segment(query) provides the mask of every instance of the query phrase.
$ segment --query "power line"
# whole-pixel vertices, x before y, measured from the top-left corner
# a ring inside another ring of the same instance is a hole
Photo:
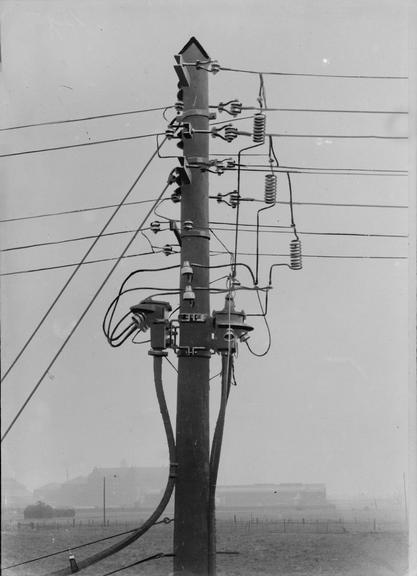
[[[266,135],[269,136],[283,138],[312,138],[335,139],[370,139],[393,140],[408,140],[408,136],[392,136],[368,134],[364,135],[358,135],[336,134],[305,134],[283,133],[271,133]]]
[[[12,428],[19,418],[44,379],[74,333],[92,306],[121,260],[131,246],[147,220],[152,213],[153,209],[160,200],[170,184],[168,182],[158,197],[154,204],[149,210],[139,226],[108,273],[96,291],[88,304],[73,327],[68,334],[37,382],[35,386],[18,411],[9,425],[1,438],[1,443],[5,439]],[[156,150],[151,158],[152,159],[156,154]]]
[[[98,141],[89,142],[48,148],[39,149],[23,151],[15,152],[4,154],[0,154],[0,158],[11,157],[25,155],[30,154],[47,152],[68,149],[90,146],[101,144],[113,143],[118,142],[134,140],[152,137],[166,134],[164,133],[153,133],[151,134],[146,134],[134,136],[116,138]]]
[[[113,208],[118,206],[118,204],[112,204],[108,205],[104,205],[95,207],[89,207],[80,209],[76,209],[64,211],[44,213],[35,215],[9,218],[0,220],[0,223],[4,223],[11,222],[48,217],[51,217],[85,212]],[[128,206],[154,202],[154,199],[147,199],[147,200],[127,202],[123,203],[123,206]]]
[[[58,301],[88,256],[94,248],[100,238],[117,214],[124,202],[129,196],[157,154],[160,147],[165,143],[166,139],[165,138],[157,149],[153,152],[151,156],[135,179],[133,183],[123,197],[121,201],[103,226],[98,236],[94,240],[77,265],[75,269],[68,278],[39,322],[29,337],[0,380],[1,382],[5,379],[24,352]]]
[[[398,208],[403,209],[408,209],[407,205],[368,204],[350,203],[311,202],[293,201],[293,205],[318,206],[341,207],[366,208],[371,208],[394,209]],[[46,213],[29,216],[16,217],[0,220],[0,223],[12,222],[33,219],[80,213],[112,208],[117,206],[117,204],[112,204],[95,207],[85,208],[65,211]],[[153,202],[155,199],[148,199],[148,200],[125,202],[123,206],[139,205],[140,204]],[[283,201],[277,201],[277,204],[289,204],[289,202]],[[255,202],[263,202],[263,200],[258,200],[254,199]],[[218,197],[211,197],[215,199]]]
[[[241,165],[241,170],[248,172],[267,172],[280,173],[303,174],[329,175],[370,176],[391,176],[395,177],[402,176],[407,176],[409,172],[402,170],[369,169],[339,169],[303,168],[276,167],[272,168],[265,165]],[[235,171],[236,168],[228,167],[224,167],[223,171]],[[253,167],[255,166],[259,166],[259,168]]]
[[[355,259],[374,260],[372,259],[381,260],[406,260],[409,258],[406,256],[383,256],[369,255],[371,256],[363,255],[336,255],[314,254],[303,254],[302,256],[303,258],[346,259]],[[272,257],[284,257],[289,258],[289,254],[277,253],[259,253],[259,256]],[[256,253],[242,252],[236,253],[241,256],[256,256]],[[225,251],[211,251],[211,254],[216,254],[220,255],[229,253]]]
[[[293,108],[273,107],[261,108],[253,106],[242,106],[242,110],[250,110],[268,112],[295,112],[318,113],[334,113],[357,114],[363,114],[398,115],[408,115],[408,111],[396,110],[374,110],[352,109],[335,109],[313,108]]]
[[[143,113],[156,111],[160,111],[168,109],[174,106],[163,106],[165,107],[160,107],[136,110],[104,114],[70,119],[47,121],[35,123],[0,128],[0,132],[3,131],[17,130],[22,129],[50,125],[55,125],[93,120],[105,118],[116,117],[126,115],[130,115]]]
[[[408,238],[407,234],[364,233],[335,232],[304,231],[297,231],[304,235],[337,236],[379,237],[384,238]],[[90,235],[54,241],[50,241],[12,247],[1,249],[0,252],[5,252],[21,250],[48,246],[74,242],[97,238],[97,235]],[[273,232],[288,232],[293,231],[291,227],[260,224],[259,228],[272,228],[273,230],[262,230],[266,233]],[[120,235],[134,232],[134,228],[101,234],[101,237]],[[210,227],[210,229],[219,241],[214,231],[231,231],[227,228],[214,228]],[[233,222],[213,222],[213,224],[228,226],[233,226]],[[256,224],[245,223],[241,223],[242,226],[256,227]],[[288,228],[288,230],[275,230],[279,228]],[[142,230],[149,230],[149,227]],[[72,266],[75,264],[70,264],[67,266]],[[244,231],[249,232],[249,230],[242,230]]]
[[[226,67],[220,66],[220,70],[225,71],[250,74],[282,76],[295,77],[307,77],[328,78],[351,79],[361,79],[384,80],[407,80],[409,76],[396,76],[362,75],[333,74],[317,73],[299,73],[289,72],[259,71]],[[188,63],[184,65],[196,66],[196,63]]]

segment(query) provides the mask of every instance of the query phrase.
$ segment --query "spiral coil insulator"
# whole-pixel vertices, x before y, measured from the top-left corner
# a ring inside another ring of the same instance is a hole
[[[231,125],[227,125],[225,128],[224,133],[224,137],[227,142],[231,142],[235,139],[237,138],[238,132],[237,128],[236,128]]]
[[[238,204],[239,200],[239,195],[237,191],[233,191],[230,195],[230,204],[232,208],[236,208]]]
[[[277,193],[277,178],[275,174],[266,174],[265,177],[264,203],[272,205],[276,203]]]
[[[290,265],[293,270],[298,270],[302,269],[302,260],[301,241],[298,239],[293,239],[290,243]]]
[[[232,101],[230,104],[230,113],[234,116],[239,115],[242,111],[242,103],[238,101]]]
[[[254,114],[253,137],[254,143],[263,144],[265,141],[266,119],[266,115],[261,112]]]

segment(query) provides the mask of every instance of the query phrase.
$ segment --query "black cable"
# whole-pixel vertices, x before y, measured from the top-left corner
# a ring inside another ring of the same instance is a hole
[[[105,118],[116,117],[126,115],[130,115],[143,113],[157,111],[165,110],[174,106],[169,106],[167,107],[162,107],[152,108],[137,110],[127,111],[97,115],[90,116],[71,119],[48,121],[41,122],[0,128],[0,132],[3,131],[17,130],[27,128],[43,126],[50,125],[55,125],[78,122],[87,121]]]
[[[270,329],[269,324],[267,320],[266,313],[266,309],[264,310],[260,297],[258,289],[256,292],[260,307],[264,322],[267,329],[268,337],[268,343],[267,347],[264,352],[260,353],[256,353],[250,346],[247,340],[245,342],[251,354],[257,357],[263,357],[267,355],[270,350],[272,343],[272,338]]]
[[[74,270],[64,284],[31,334],[3,375],[0,382],[3,382],[22,355],[58,301],[76,274],[98,242],[102,234],[103,234],[119,211],[125,201],[129,196],[157,154],[158,150],[156,149],[152,154],[122,199],[104,225],[99,233],[76,266]],[[139,228],[139,231],[142,227],[152,211],[152,207],[151,209],[143,222]],[[166,138],[162,141],[161,146],[165,143]],[[158,198],[162,197],[165,189]],[[122,252],[123,257],[126,251]],[[127,245],[130,246],[131,242]],[[134,238],[136,238],[136,232]]]
[[[373,233],[359,233],[337,232],[302,231],[298,229],[297,233],[300,235],[332,236],[360,237],[367,238],[401,238],[405,239],[408,238],[408,234],[395,234]],[[283,234],[292,232],[292,227],[288,226],[282,227],[271,225],[260,224],[259,228],[272,228],[272,230],[261,230],[261,233],[267,234],[268,233],[275,234],[283,233]],[[233,228],[211,228],[211,230],[230,232],[234,230]],[[257,232],[256,230],[250,229],[244,229],[240,232],[247,233]],[[255,227],[256,224],[241,224],[241,226],[248,226]]]
[[[0,223],[14,222],[17,221],[33,219],[63,215],[112,208],[118,206],[116,204],[87,208],[68,211],[41,214],[37,215],[12,218],[0,220]],[[408,205],[392,205],[370,204],[359,204],[337,203],[315,202],[304,202],[294,201],[293,205],[330,206],[342,207],[375,208],[387,208],[391,209],[396,208],[408,208]],[[124,203],[123,206],[127,206],[153,202],[153,199],[148,200]],[[288,202],[278,200],[276,204],[287,204]],[[261,202],[263,201],[254,199],[255,202]]]
[[[111,143],[134,140],[146,138],[153,137],[157,135],[164,135],[164,133],[153,133],[151,134],[146,134],[134,136],[116,138],[104,140],[62,146],[31,150],[8,153],[4,154],[0,154],[0,158],[10,157],[14,157],[23,155],[39,153],[62,150],[96,145],[101,144]]]
[[[383,256],[369,255],[371,256],[363,255],[335,255],[313,254],[303,254],[303,258],[318,258],[341,259],[364,259],[369,260],[375,259],[382,260],[407,260],[409,256]],[[261,253],[260,256],[277,257],[289,257],[288,254]],[[243,256],[255,256],[255,253],[242,252],[238,252],[238,255]],[[224,251],[212,251],[210,253],[215,255],[228,254]],[[227,263],[225,266],[229,266]]]
[[[7,428],[1,439],[1,443],[5,439],[12,428],[35,393],[55,362],[78,327],[90,309],[112,274],[125,254],[133,243],[143,226],[152,212],[153,208],[152,206],[139,226],[135,233],[129,241],[115,263],[107,274],[104,279],[77,321],[49,363],[46,369],[42,374],[35,386]],[[161,192],[155,203],[162,197],[169,185],[169,182]]]
[[[49,266],[37,268],[20,270],[17,271],[0,273],[0,276],[10,276],[22,274],[53,270],[70,267],[74,267],[78,265],[78,263],[68,263],[70,264],[65,264],[53,266]],[[121,259],[141,257],[141,256],[152,255],[159,253],[163,253],[161,249],[160,251],[144,252],[132,254],[124,255]],[[113,261],[118,260],[118,257],[107,257],[109,258],[104,258],[86,261],[82,265],[94,264],[99,263]],[[172,252],[176,254],[178,252]]]
[[[281,72],[260,71],[240,69],[220,66],[220,70],[225,71],[260,75],[259,74],[266,75],[304,77],[334,78],[347,79],[357,79],[390,80],[404,80],[408,79],[408,76],[389,76],[367,75],[343,75],[335,74],[313,73],[303,73]],[[195,65],[195,63],[187,63],[184,65]]]
[[[0,220],[0,223],[4,223],[11,222],[34,219],[64,215],[100,210],[105,209],[113,208],[118,206],[118,204],[112,204],[110,205],[104,205],[96,207],[92,207],[79,209],[63,211],[46,213],[29,216],[25,216],[3,219]],[[154,199],[147,199],[147,200],[128,202],[126,202],[122,205],[126,206],[137,205],[141,204],[154,202]]]
[[[212,442],[209,466],[209,476],[210,480],[209,489],[209,505],[208,509],[209,519],[209,576],[215,576],[215,553],[216,531],[215,506],[215,497],[223,437],[226,412],[227,404],[229,396],[231,383],[231,377],[233,370],[233,356],[229,353],[222,353],[222,366],[221,373],[222,377],[220,406]]]
[[[82,544],[75,546],[68,547],[64,549],[28,560],[1,568],[2,571],[7,570],[31,563],[49,558],[55,556],[79,549],[99,543],[121,536],[134,532],[139,528],[134,528],[129,530],[112,535]]]
[[[281,167],[280,169],[274,168],[273,173],[283,173],[301,174],[330,175],[369,176],[390,176],[394,177],[403,176],[408,176],[408,171],[400,170],[382,170],[352,169],[329,169],[327,170],[311,168],[306,169],[300,168],[289,169],[286,167]],[[259,173],[271,171],[269,167],[261,165],[242,165],[240,168],[241,171]],[[227,167],[228,166],[222,168],[225,171],[235,171],[237,168]]]
[[[116,569],[109,572],[107,572],[102,576],[110,576],[114,574],[146,562],[166,557],[172,557],[175,555],[171,553],[168,554],[164,553],[158,553],[153,555],[132,563],[121,568]]]
[[[164,393],[162,381],[162,355],[154,355],[154,362],[153,363],[155,388],[166,434],[169,451],[170,470],[168,480],[162,497],[156,509],[142,525],[132,534],[123,540],[98,553],[77,562],[79,571],[112,555],[134,542],[144,534],[154,525],[165,509],[172,495],[175,483],[176,468],[175,441],[172,427]],[[67,567],[47,574],[46,576],[66,576],[72,573],[71,568]]]
[[[407,234],[359,233],[337,232],[301,231],[297,233],[306,235],[341,236],[373,237],[394,238],[408,238]],[[11,247],[0,250],[0,252],[6,252],[34,248],[73,242],[88,239],[97,238],[94,235],[87,236],[54,241],[35,243],[30,245],[26,245]],[[231,228],[221,228],[209,227],[210,230],[222,246],[230,252],[231,256],[233,256],[232,252],[226,248],[222,241],[215,232],[218,231],[231,231]],[[131,229],[102,234],[102,237],[125,234],[135,231]],[[259,224],[259,228],[280,228],[282,233],[286,232],[286,228],[290,229],[291,227],[278,226]],[[155,251],[155,246],[152,245],[154,251],[141,254],[144,255],[161,253],[162,249]],[[89,261],[84,263],[95,263],[109,260],[107,259],[98,259],[100,260]],[[225,225],[234,226],[233,222],[218,222],[218,224]],[[272,233],[279,232],[279,230],[263,230],[262,233]],[[76,264],[66,264],[57,266],[57,268],[64,267],[76,266]],[[240,226],[257,226],[254,224],[240,223]],[[277,200],[276,204],[291,204],[288,202],[278,202]],[[41,269],[34,269],[37,271],[54,268],[48,267]],[[254,232],[251,230],[241,230],[241,232]],[[298,202],[292,202],[296,205],[305,204]],[[370,207],[385,207],[383,206],[374,205]],[[263,202],[261,199],[257,202]],[[353,206],[349,204],[345,206]],[[406,207],[404,206],[396,206],[399,207]]]
[[[312,134],[276,133],[266,134],[270,136],[282,138],[313,138],[336,139],[370,139],[393,140],[409,140],[408,136],[396,136],[374,135],[356,135],[324,134]]]
[[[240,205],[240,193],[241,171],[241,164],[240,159],[243,152],[263,145],[265,143],[261,142],[250,146],[240,149],[238,153],[237,180],[237,204],[236,208],[235,229],[234,255],[234,264],[236,261],[237,257],[238,243],[239,227]],[[233,276],[237,275],[236,274],[236,266],[234,265],[233,272]]]
[[[103,237],[125,234],[134,232],[134,229],[133,229],[119,231],[109,232],[97,235],[97,234],[82,236],[78,237],[59,240],[42,242],[24,245],[15,246],[1,249],[0,252],[7,252],[40,247],[57,245],[62,244],[73,242],[82,241],[92,239],[96,239],[98,236]],[[149,241],[149,239],[144,235],[142,230],[141,234]],[[149,230],[149,226],[145,229]],[[152,243],[150,248],[153,248]]]
[[[312,108],[294,108],[268,107],[263,109],[263,111],[268,112],[299,112],[322,113],[338,113],[361,114],[386,114],[393,115],[397,114],[404,115],[408,115],[408,111],[394,110],[372,110],[350,109],[334,109]],[[252,110],[257,111],[261,110],[260,108],[253,106],[242,106],[242,110]],[[212,106],[216,108],[218,107]]]

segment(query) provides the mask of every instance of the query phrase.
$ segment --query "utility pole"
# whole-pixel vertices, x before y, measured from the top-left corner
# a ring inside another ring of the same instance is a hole
[[[189,576],[208,576],[209,541],[208,508],[209,498],[209,380],[210,344],[211,338],[209,286],[209,245],[208,172],[191,167],[191,181],[181,185],[181,264],[190,263],[192,268],[192,279],[183,273],[180,279],[180,337],[178,353],[178,377],[176,435],[177,473],[175,495],[174,553],[174,573]],[[195,38],[191,38],[176,58],[179,65],[176,69],[180,80],[178,84],[183,100],[182,123],[188,123],[191,130],[203,130],[207,133],[193,133],[191,138],[182,137],[185,163],[208,162],[209,143],[208,72],[195,66],[183,66],[182,62],[189,63],[208,60],[208,55]],[[196,262],[203,268],[193,266]]]

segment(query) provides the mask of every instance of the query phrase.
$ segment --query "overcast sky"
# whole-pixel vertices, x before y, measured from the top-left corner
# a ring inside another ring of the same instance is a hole
[[[243,345],[236,363],[237,388],[233,388],[229,404],[219,483],[324,482],[330,493],[382,495],[401,493],[403,472],[407,472],[408,326],[408,239],[300,234],[305,256],[302,272],[279,267],[270,297],[271,352],[264,358],[253,357]],[[173,57],[193,35],[222,66],[264,71],[349,75],[408,76],[409,68],[407,2],[389,1],[157,1],[2,1],[2,64],[1,85],[2,127],[173,105],[177,94]],[[89,473],[94,466],[118,466],[123,459],[135,466],[166,465],[168,456],[152,381],[152,364],[145,347],[128,342],[119,349],[110,349],[101,331],[102,316],[126,275],[136,268],[177,264],[178,256],[153,255],[123,260],[3,444],[4,475],[16,477],[31,489],[45,483]],[[3,219],[118,203],[156,147],[154,138],[10,157],[1,159],[3,187],[1,211]],[[408,111],[407,80],[345,79],[264,75],[268,106],[286,108]],[[113,262],[84,265],[3,385],[3,425],[7,425],[84,309]],[[289,166],[408,170],[407,141],[329,138],[276,138],[275,147],[281,164]],[[73,269],[60,268],[2,277],[2,366],[8,367]],[[164,131],[167,123],[159,112],[2,132],[0,154]],[[365,176],[294,174],[294,201],[408,206],[408,182],[405,176]],[[407,136],[407,115],[299,112],[269,112],[267,126],[271,133]],[[408,234],[408,209],[301,205],[295,205],[295,221],[300,231],[404,235]],[[103,210],[1,224],[2,249],[97,234],[112,212]],[[2,253],[2,273],[78,262],[92,240],[10,251]],[[238,97],[247,106],[256,106],[260,78],[256,75],[222,72],[210,78],[210,104]],[[155,160],[128,200],[153,199],[160,193],[176,160]],[[142,219],[151,204],[126,206],[112,223],[110,231],[132,230]],[[131,235],[123,234],[101,239],[90,259],[118,257]],[[290,234],[264,234],[261,239],[262,252],[287,254]],[[179,275],[175,272],[139,276],[131,286],[176,286]],[[243,174],[241,194],[263,199],[263,174]],[[236,174],[210,177],[210,194],[230,192],[236,185]],[[289,206],[281,203],[264,214],[263,223],[289,225]],[[263,321],[250,319],[255,328],[250,341],[255,351],[262,352],[268,341]],[[175,411],[176,374],[165,364],[164,381],[171,411]],[[249,141],[243,137],[228,146],[211,139],[211,153],[235,153]],[[211,201],[211,220],[232,222],[234,210]],[[237,296],[236,305],[251,314],[258,311],[256,296]],[[258,205],[247,203],[242,209],[242,222],[255,223]],[[254,233],[241,233],[241,251],[255,252]],[[261,259],[261,283],[266,284],[268,265],[286,258],[268,256]],[[144,291],[124,298],[121,313],[151,292]],[[171,218],[178,218],[179,206],[166,201],[159,211]],[[216,416],[219,379],[212,381],[212,424]],[[147,252],[150,244],[140,235],[129,253]],[[168,231],[151,238],[158,247],[175,240]],[[285,179],[279,177],[278,196],[285,202],[289,197]],[[389,259],[328,258],[332,255],[394,257]],[[232,233],[218,232],[225,245],[232,246]],[[223,308],[223,299],[212,297],[212,309]],[[212,358],[212,373],[218,372],[219,358]],[[176,155],[175,145],[169,145],[163,153]],[[227,256],[220,255],[212,263],[227,263]],[[251,121],[235,124],[250,131]],[[213,237],[212,250],[224,250]],[[241,256],[253,266],[254,258]],[[212,271],[212,280],[223,274]]]

